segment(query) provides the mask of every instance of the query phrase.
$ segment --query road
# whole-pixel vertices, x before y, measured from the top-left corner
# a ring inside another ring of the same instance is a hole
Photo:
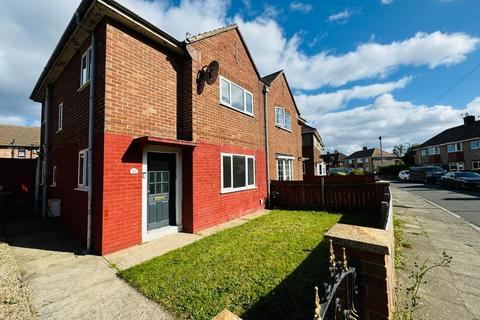
[[[428,185],[416,183],[404,182],[392,182],[393,186],[422,197],[456,214],[460,216],[467,221],[475,225],[480,227],[480,191],[461,190],[457,190],[445,188],[439,185]]]

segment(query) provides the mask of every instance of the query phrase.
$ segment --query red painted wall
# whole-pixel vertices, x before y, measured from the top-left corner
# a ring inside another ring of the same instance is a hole
[[[208,144],[199,144],[193,151],[193,232],[195,232],[230,220],[264,207],[259,201],[266,199],[265,160],[265,154],[264,150],[254,150],[228,146],[223,146]],[[221,171],[220,156],[221,152],[255,156],[255,173],[256,189],[221,194]]]

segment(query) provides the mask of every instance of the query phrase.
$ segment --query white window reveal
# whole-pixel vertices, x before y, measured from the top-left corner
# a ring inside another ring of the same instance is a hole
[[[86,52],[82,55],[81,62],[81,66],[80,83],[80,87],[84,86],[90,80],[91,58],[91,48],[90,48],[86,50]]]
[[[57,167],[55,166],[53,166],[52,171],[52,178],[51,187],[55,187],[56,186],[57,172]]]
[[[280,107],[275,107],[275,122],[276,126],[290,131],[291,129],[291,116],[289,112],[284,109],[286,108]]]
[[[239,111],[249,115],[253,115],[253,94],[239,86],[227,79],[220,77],[220,100],[221,104]]]
[[[78,159],[78,189],[86,190],[88,187],[88,182],[89,184],[87,171],[88,161],[88,149],[84,149],[80,151],[79,150]]]
[[[470,146],[471,150],[473,150],[480,149],[480,140],[475,140],[470,142]]]
[[[57,132],[62,130],[63,126],[63,103],[61,103],[58,107],[58,111],[57,128]]]
[[[255,187],[255,158],[252,156],[232,154],[222,153],[221,156],[221,192],[223,193],[251,189]]]
[[[293,180],[293,157],[287,156],[278,156],[277,159],[277,179],[281,181],[288,181]]]
[[[459,141],[458,143],[450,144],[447,147],[448,153],[459,152],[463,150],[461,141],[460,143]]]

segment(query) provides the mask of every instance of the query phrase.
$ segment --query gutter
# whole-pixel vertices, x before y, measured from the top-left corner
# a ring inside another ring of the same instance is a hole
[[[269,89],[267,85],[264,85],[263,89],[264,99],[264,108],[265,140],[266,164],[266,168],[267,188],[267,205],[271,204],[270,203],[270,180],[269,159],[269,140],[268,119],[268,95]]]

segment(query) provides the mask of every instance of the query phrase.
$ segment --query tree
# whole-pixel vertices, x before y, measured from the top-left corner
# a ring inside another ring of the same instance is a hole
[[[398,145],[395,145],[393,149],[393,153],[396,157],[400,158],[404,156],[407,150],[406,146],[402,144]]]
[[[413,149],[419,146],[417,145],[419,144],[413,144],[407,149],[406,149],[402,157],[401,158],[404,163],[405,164],[411,166],[415,165],[415,152]]]

